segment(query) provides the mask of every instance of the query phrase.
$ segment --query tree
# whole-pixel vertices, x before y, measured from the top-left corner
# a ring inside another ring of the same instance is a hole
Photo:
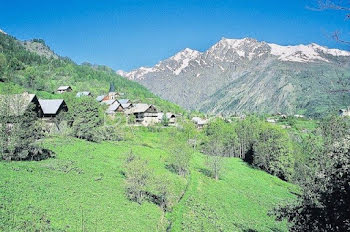
[[[306,164],[309,168],[308,177],[302,179],[301,185],[302,191],[296,202],[279,207],[274,212],[278,220],[287,219],[290,223],[290,231],[349,231],[350,225],[350,177],[349,173],[350,165],[350,134],[349,127],[345,128],[349,132],[341,137],[331,139],[326,139],[322,149],[313,149],[315,153]],[[333,126],[338,123],[330,123],[330,128],[337,129]],[[324,132],[329,131],[329,128],[322,128]],[[325,137],[330,135],[322,133]],[[344,129],[338,128],[338,131]]]
[[[339,11],[344,12],[344,17],[346,20],[350,19],[350,3],[349,1],[335,0],[317,0],[316,3],[317,6],[312,8],[312,9],[321,10],[335,10]],[[342,43],[349,44],[350,46],[350,42],[349,39],[343,39],[341,33],[342,32],[336,31],[332,34],[332,38],[337,41]]]
[[[283,179],[289,180],[292,177],[294,164],[294,159],[292,153],[292,145],[286,132],[281,129],[271,125],[267,124],[261,129],[259,134],[259,138],[253,146],[253,165],[262,169],[269,173],[277,176]]]
[[[178,175],[185,176],[188,174],[191,157],[191,152],[187,144],[173,141],[168,142],[169,145],[170,143],[170,154],[168,159],[167,160],[168,166],[178,174]]]
[[[72,127],[73,135],[78,138],[85,139],[89,141],[94,141],[96,142],[100,140],[98,133],[98,129],[102,124],[103,120],[102,114],[103,114],[100,110],[99,105],[93,98],[87,97],[82,97],[74,100],[73,104],[69,107],[71,109],[67,115],[68,121]]]
[[[37,117],[37,114],[34,109],[35,108],[32,103],[27,106],[23,99],[18,95],[12,98],[5,95],[0,97],[0,146],[1,158],[7,160],[17,160],[40,159],[48,157],[52,155],[50,151],[40,148],[35,145],[36,141],[43,136],[40,122]]]
[[[131,151],[128,155],[124,164],[126,180],[126,191],[129,199],[133,200],[141,204],[145,199],[147,191],[152,180],[153,175],[153,171],[149,167],[148,162],[134,155]]]
[[[219,178],[221,174],[223,166],[223,154],[224,148],[222,142],[217,139],[213,138],[207,144],[205,150],[206,154],[208,155],[206,159],[206,165],[211,174],[215,179],[215,180],[219,180]]]
[[[162,119],[161,123],[162,123],[163,126],[168,126],[169,124],[169,120],[167,116],[166,117],[166,113],[164,113]]]

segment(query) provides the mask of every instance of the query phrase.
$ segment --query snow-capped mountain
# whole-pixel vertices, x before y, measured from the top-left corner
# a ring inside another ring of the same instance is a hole
[[[339,75],[339,71],[343,73],[349,73],[350,52],[337,49],[331,49],[316,44],[289,46],[284,46],[259,41],[250,38],[238,39],[229,39],[223,38],[206,51],[202,52],[187,48],[171,57],[158,63],[153,67],[144,67],[128,72],[118,71],[119,74],[129,79],[137,81],[144,85],[157,94],[190,109],[198,109],[215,112],[233,112],[254,111],[275,112],[280,111],[297,112],[300,107],[295,99],[301,90],[301,86],[315,85],[311,76],[319,80],[324,80],[324,89],[336,84],[335,75]],[[295,76],[302,75],[310,76],[302,81]],[[266,104],[270,101],[267,97],[276,99],[274,103]],[[313,97],[308,99],[314,101]],[[265,89],[268,85],[270,89]]]
[[[0,29],[0,33],[7,35],[7,33]]]

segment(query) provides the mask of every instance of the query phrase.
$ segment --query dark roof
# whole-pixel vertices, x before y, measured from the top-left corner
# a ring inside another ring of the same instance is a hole
[[[115,92],[115,87],[113,82],[111,82],[110,85],[109,92]]]

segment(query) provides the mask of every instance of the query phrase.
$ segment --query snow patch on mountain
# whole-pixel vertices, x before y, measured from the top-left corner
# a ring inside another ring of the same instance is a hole
[[[279,57],[278,59],[283,61],[300,62],[310,62],[319,61],[330,62],[325,58],[319,53],[328,54],[334,56],[350,56],[350,52],[338,50],[339,49],[329,49],[316,44],[305,45],[287,46],[283,46],[272,43],[268,45],[271,47],[271,54]]]

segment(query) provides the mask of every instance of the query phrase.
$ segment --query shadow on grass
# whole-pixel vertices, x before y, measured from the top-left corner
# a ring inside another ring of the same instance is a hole
[[[199,168],[198,171],[204,175],[211,178],[213,177],[213,175],[211,171],[207,169],[203,168]]]

